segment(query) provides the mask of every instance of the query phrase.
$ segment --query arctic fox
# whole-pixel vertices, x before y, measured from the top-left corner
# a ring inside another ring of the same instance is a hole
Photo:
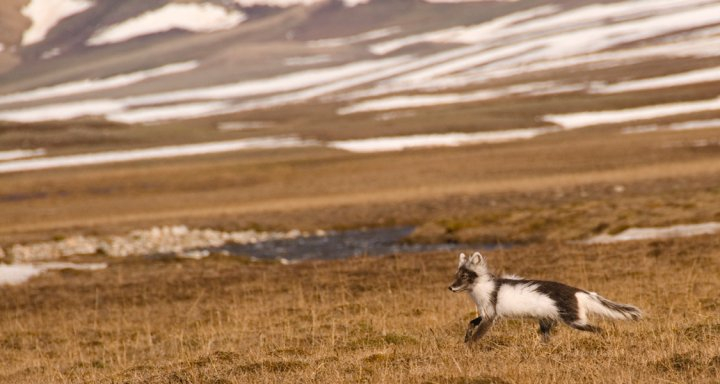
[[[496,317],[526,317],[539,319],[539,331],[544,341],[548,341],[553,327],[560,321],[575,329],[601,333],[601,329],[588,323],[587,315],[593,313],[607,318],[639,320],[642,312],[635,306],[612,302],[593,292],[589,292],[560,283],[550,281],[528,280],[513,276],[495,277],[488,269],[484,257],[479,253],[475,253],[470,257],[460,254],[458,268],[455,279],[448,289],[454,292],[467,291],[476,304],[479,316],[470,322],[465,337],[465,342],[475,341],[484,335],[489,329]]]

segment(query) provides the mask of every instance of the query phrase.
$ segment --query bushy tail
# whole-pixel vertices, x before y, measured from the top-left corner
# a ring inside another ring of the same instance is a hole
[[[593,292],[587,292],[587,300],[584,300],[585,308],[587,312],[613,319],[630,320],[639,320],[643,314],[640,309],[632,305],[616,303],[605,298]]]

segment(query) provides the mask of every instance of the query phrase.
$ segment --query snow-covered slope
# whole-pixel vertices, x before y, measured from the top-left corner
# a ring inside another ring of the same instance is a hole
[[[587,111],[561,109],[540,113],[534,118],[567,129],[603,124],[625,124],[670,116],[666,111],[685,114],[714,113],[719,109],[710,85],[720,83],[720,0],[670,0],[579,2],[571,1],[511,1],[413,0],[361,1],[339,0],[271,0],[116,2],[109,0],[31,0],[21,11],[30,20],[21,41],[5,44],[5,51],[20,58],[21,64],[0,75],[0,121],[21,123],[90,118],[128,124],[240,115],[257,110],[273,110],[304,103],[314,103],[334,112],[339,120],[382,111],[421,110],[459,105],[468,106],[545,97],[591,99],[631,93],[673,94],[677,88],[703,87],[703,94],[687,92],[656,102],[615,103],[607,107],[586,102]],[[632,69],[623,72],[613,68],[652,68],[650,72]]]
[[[141,15],[110,26],[99,31],[87,41],[87,45],[98,45],[122,42],[141,36],[163,32],[175,29],[179,29],[196,32],[211,32],[233,28],[247,19],[246,15],[239,11],[231,11],[223,7],[207,3],[201,4],[169,4],[161,8],[147,12]]]
[[[93,6],[93,2],[89,0],[31,0],[29,4],[22,9],[22,14],[31,20],[31,25],[24,33],[22,39],[22,45],[29,45],[42,41],[50,30],[54,27],[63,19],[73,15],[84,11]]]

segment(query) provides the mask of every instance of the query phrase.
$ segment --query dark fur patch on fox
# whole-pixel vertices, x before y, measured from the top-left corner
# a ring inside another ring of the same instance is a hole
[[[495,284],[491,293],[490,298],[490,302],[493,308],[495,308],[497,303],[498,292],[501,285],[501,281],[499,281],[495,280],[494,282]]]
[[[537,291],[546,295],[556,302],[559,313],[562,319],[567,322],[570,322],[578,320],[578,301],[576,295],[577,292],[584,292],[583,290],[560,283],[551,281],[534,281],[538,286]]]
[[[482,338],[489,330],[493,324],[494,321],[491,319],[484,319],[481,317],[477,317],[469,322],[466,332],[464,341],[469,344],[474,342]]]
[[[477,273],[463,266],[458,269],[457,276],[460,277],[466,273],[469,277],[470,282],[472,282],[478,277]]]
[[[464,266],[459,267],[455,276],[455,280],[451,284],[449,287],[450,290],[454,290],[453,286],[459,288],[461,287],[465,288],[472,286],[472,285],[478,277],[477,273],[469,269]]]

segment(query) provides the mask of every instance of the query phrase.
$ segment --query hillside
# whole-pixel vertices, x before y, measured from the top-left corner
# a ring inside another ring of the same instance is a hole
[[[612,101],[610,110],[681,101],[708,101],[717,96],[710,85],[719,79],[716,54],[720,39],[720,3],[708,0],[629,2],[548,2],[528,0],[517,2],[462,2],[456,3],[397,0],[354,4],[329,1],[279,7],[260,2],[126,2],[119,6],[112,1],[60,0],[55,17],[36,18],[28,29],[28,21],[3,24],[4,72],[0,77],[0,118],[11,129],[14,123],[38,123],[54,121],[102,121],[109,125],[144,124],[178,120],[201,120],[210,125],[229,119],[243,119],[254,112],[311,103],[352,122],[372,112],[410,110],[454,104],[499,103],[508,98],[524,101],[539,97],[572,98],[584,103],[567,103],[508,126],[483,126],[479,130],[523,128],[535,121],[566,129],[578,126],[547,116],[606,109],[603,100],[622,93],[623,101]],[[717,110],[713,102],[690,107],[688,113]],[[18,12],[18,3],[9,2],[0,11],[11,15]],[[31,6],[44,0],[22,7],[22,14],[33,15]],[[679,92],[684,87],[695,87],[691,93]],[[313,116],[338,118],[312,111]],[[646,119],[627,117],[622,122]]]

